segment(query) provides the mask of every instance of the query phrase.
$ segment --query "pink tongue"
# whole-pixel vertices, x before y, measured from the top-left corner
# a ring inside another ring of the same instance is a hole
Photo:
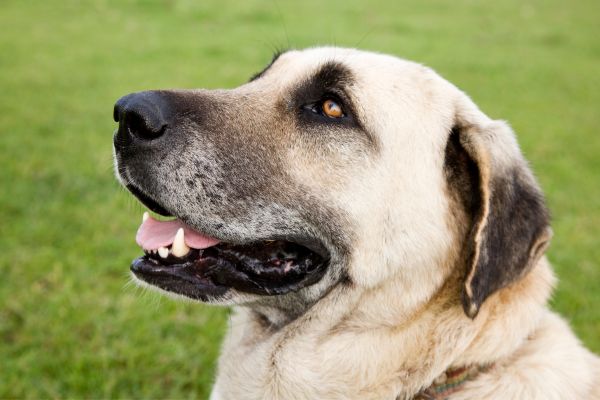
[[[197,249],[204,249],[215,245],[220,242],[218,240],[204,235],[194,230],[178,219],[170,221],[159,221],[149,217],[142,223],[137,232],[136,237],[137,244],[146,250],[155,250],[161,247],[167,247],[173,243],[175,235],[179,228],[184,228],[184,239],[187,246]]]

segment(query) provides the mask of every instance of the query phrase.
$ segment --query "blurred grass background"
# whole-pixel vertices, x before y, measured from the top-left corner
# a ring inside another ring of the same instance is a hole
[[[335,44],[387,52],[425,63],[468,92],[488,115],[510,121],[544,188],[553,213],[555,236],[549,255],[561,280],[552,306],[570,320],[585,345],[600,353],[600,73],[600,3],[596,0],[559,1],[555,0],[482,2],[471,0],[439,1],[306,1],[298,2],[244,0],[239,2],[176,0],[153,1],[113,0],[79,1],[3,0],[0,6],[0,249],[0,398],[202,398],[208,395],[222,334],[227,323],[227,310],[174,302],[127,285],[129,262],[140,253],[133,240],[143,209],[114,182],[111,163],[112,105],[122,94],[150,88],[236,87],[269,61],[274,48]]]

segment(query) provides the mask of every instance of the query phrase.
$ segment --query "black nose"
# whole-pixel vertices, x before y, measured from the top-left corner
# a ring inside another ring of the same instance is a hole
[[[113,117],[115,122],[119,122],[119,128],[118,135],[125,139],[131,140],[134,137],[141,140],[147,141],[155,139],[163,135],[168,125],[168,117],[167,112],[169,108],[160,92],[154,91],[145,91],[127,95],[119,99],[116,103],[114,107]]]

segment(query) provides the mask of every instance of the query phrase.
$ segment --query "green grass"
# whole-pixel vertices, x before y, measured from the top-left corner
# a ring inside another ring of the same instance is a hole
[[[227,322],[227,310],[172,302],[127,285],[129,261],[140,253],[133,240],[143,210],[114,181],[111,168],[112,104],[123,94],[149,88],[233,87],[241,83],[268,61],[274,48],[334,44],[388,52],[425,63],[467,91],[488,115],[510,121],[544,188],[553,213],[555,236],[549,254],[561,281],[552,306],[568,318],[586,345],[600,353],[600,111],[600,24],[600,3],[596,0],[564,2],[556,0],[481,2],[470,0],[448,1],[313,1],[292,2],[247,0],[238,2],[178,0],[150,1],[43,1],[3,0],[0,9],[0,245],[0,397],[57,398],[203,398],[209,391],[220,341]]]

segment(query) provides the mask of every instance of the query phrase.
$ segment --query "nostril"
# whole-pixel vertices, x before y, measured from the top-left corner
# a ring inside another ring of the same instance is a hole
[[[125,115],[124,125],[129,134],[143,140],[151,140],[162,136],[166,128],[166,124],[160,123],[160,121],[149,121],[136,112],[129,111]]]

